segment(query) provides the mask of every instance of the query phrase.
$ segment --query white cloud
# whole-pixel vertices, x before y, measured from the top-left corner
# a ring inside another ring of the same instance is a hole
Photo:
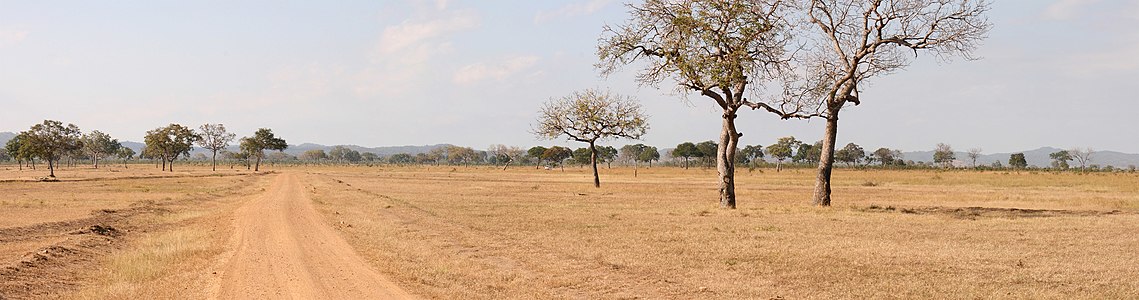
[[[510,58],[495,64],[478,63],[465,66],[456,71],[453,77],[454,82],[458,84],[471,84],[490,79],[498,81],[503,81],[518,73],[526,70],[538,63],[539,57],[535,56],[519,56]]]
[[[382,54],[389,54],[415,47],[455,32],[459,32],[477,27],[479,23],[477,19],[469,14],[457,14],[450,17],[419,22],[405,21],[398,25],[390,26],[384,29],[378,43],[378,48]]]
[[[542,11],[537,13],[534,18],[534,23],[537,24],[544,23],[555,19],[572,17],[591,14],[598,11],[613,1],[611,0],[588,0],[583,2],[577,2],[566,5],[552,11]]]
[[[17,44],[23,41],[28,36],[29,32],[20,30],[12,30],[0,29],[0,48]]]
[[[1075,17],[1080,13],[1082,9],[1088,6],[1099,2],[1099,0],[1059,0],[1049,5],[1045,10],[1042,15],[1045,19],[1052,20],[1069,20]]]

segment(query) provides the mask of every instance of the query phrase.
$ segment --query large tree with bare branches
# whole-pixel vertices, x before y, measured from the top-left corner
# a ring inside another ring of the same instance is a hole
[[[596,141],[609,138],[621,138],[638,139],[645,134],[648,129],[647,117],[638,102],[632,97],[625,97],[606,91],[588,89],[557,99],[552,99],[541,108],[535,134],[542,138],[553,139],[564,136],[573,141],[588,143],[595,187],[600,187],[597,165],[598,155]]]
[[[805,8],[805,25],[797,33],[804,46],[796,61],[804,73],[787,86],[791,94],[813,99],[818,105],[818,110],[810,115],[799,114],[794,117],[820,117],[826,120],[813,203],[820,206],[829,206],[831,202],[831,173],[833,166],[839,114],[844,107],[860,104],[859,92],[865,88],[869,79],[902,70],[922,51],[930,52],[942,60],[959,56],[968,59],[976,59],[972,54],[992,26],[985,16],[990,7],[988,0],[811,0]]]
[[[612,74],[624,66],[640,61],[647,63],[636,79],[643,85],[656,85],[668,79],[677,83],[677,90],[685,94],[692,92],[714,101],[722,110],[722,124],[716,158],[719,178],[721,208],[736,208],[734,165],[738,140],[741,135],[736,128],[737,111],[744,106],[754,107],[754,103],[745,98],[745,94],[754,91],[749,84],[774,78],[785,62],[785,47],[789,39],[787,34],[789,27],[783,18],[788,7],[782,0],[648,0],[641,4],[628,4],[631,16],[627,23],[616,27],[605,26],[598,50],[599,68],[604,75]]]

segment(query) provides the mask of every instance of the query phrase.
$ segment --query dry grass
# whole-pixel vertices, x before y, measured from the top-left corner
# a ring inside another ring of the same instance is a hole
[[[245,174],[215,173],[203,168],[184,168],[180,172],[155,174],[157,170],[133,165],[128,169],[113,167],[96,170],[78,169],[56,173],[64,177],[61,182],[39,182],[12,179],[0,184],[0,216],[0,229],[22,234],[9,238],[15,242],[0,242],[0,266],[15,263],[27,253],[47,247],[66,247],[77,257],[59,257],[73,265],[46,264],[20,277],[36,289],[29,294],[70,299],[139,299],[205,297],[203,288],[210,279],[207,270],[224,249],[229,230],[226,215],[243,200],[241,196],[259,192],[261,177]],[[95,245],[73,231],[87,222],[117,227],[121,235]],[[0,177],[29,177],[33,171],[0,170]],[[65,279],[67,284],[50,284]]]
[[[389,168],[311,169],[307,188],[329,219],[369,261],[413,292],[437,298],[868,298],[1127,298],[1139,294],[1139,234],[1139,178],[1134,175],[840,170],[835,175],[835,208],[817,208],[806,205],[813,185],[811,170],[741,172],[739,179],[740,210],[729,211],[717,208],[714,170],[641,169],[637,178],[627,169],[603,170],[602,189],[592,189],[586,170],[574,168],[562,172],[516,168],[503,172],[490,168],[436,167],[428,168]],[[1048,209],[1042,212],[961,207]]]

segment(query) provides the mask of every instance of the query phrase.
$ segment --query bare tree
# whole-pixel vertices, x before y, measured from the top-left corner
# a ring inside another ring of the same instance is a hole
[[[1090,147],[1083,148],[1075,147],[1067,151],[1073,159],[1080,164],[1080,169],[1084,169],[1091,160],[1092,154],[1094,153],[1094,149]]]
[[[212,153],[211,160],[212,170],[216,172],[216,161],[217,153],[227,147],[237,136],[233,133],[229,133],[223,124],[207,124],[202,125],[199,127],[201,139],[196,143],[200,146],[211,151]]]
[[[756,104],[744,98],[749,89],[749,82],[773,79],[786,61],[784,48],[789,40],[787,31],[790,27],[782,17],[789,4],[776,0],[649,0],[641,4],[628,4],[631,17],[627,24],[615,27],[606,26],[598,48],[599,67],[603,75],[612,74],[622,67],[640,60],[647,61],[646,66],[636,78],[641,85],[656,85],[668,79],[677,83],[677,92],[693,92],[713,100],[722,110],[722,123],[716,155],[721,207],[734,209],[736,205],[734,166],[738,140],[741,135],[736,127],[737,110],[746,105],[750,107]]]
[[[542,107],[534,133],[542,138],[553,139],[564,136],[573,141],[588,143],[595,187],[600,187],[597,165],[598,157],[596,141],[611,138],[621,138],[638,139],[645,134],[648,129],[647,118],[638,102],[633,97],[625,97],[606,91],[588,89],[557,99],[552,99]]]
[[[979,148],[972,148],[968,150],[966,154],[971,161],[972,167],[975,168],[977,167],[977,159],[981,156],[982,150],[982,149],[978,147]]]
[[[871,78],[888,74],[904,69],[920,51],[929,51],[939,58],[946,59],[956,56],[973,59],[972,51],[976,48],[992,26],[985,16],[991,5],[986,0],[811,0],[806,10],[804,31],[798,32],[805,42],[802,54],[795,60],[805,74],[796,78],[785,86],[791,95],[815,99],[819,106],[816,113],[809,115],[794,115],[793,117],[820,117],[826,119],[825,132],[820,156],[813,203],[820,206],[829,206],[831,202],[831,175],[833,167],[839,112],[849,104],[857,105],[861,103],[860,92]]]
[[[498,144],[488,146],[488,152],[491,152],[498,162],[502,162],[504,172],[510,164],[520,159],[525,153],[525,151],[518,147],[514,146],[509,146]]]

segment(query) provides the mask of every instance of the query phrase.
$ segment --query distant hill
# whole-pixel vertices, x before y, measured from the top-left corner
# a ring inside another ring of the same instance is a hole
[[[7,132],[0,132],[0,148],[4,145],[10,140],[16,136],[16,134],[15,133]]]

